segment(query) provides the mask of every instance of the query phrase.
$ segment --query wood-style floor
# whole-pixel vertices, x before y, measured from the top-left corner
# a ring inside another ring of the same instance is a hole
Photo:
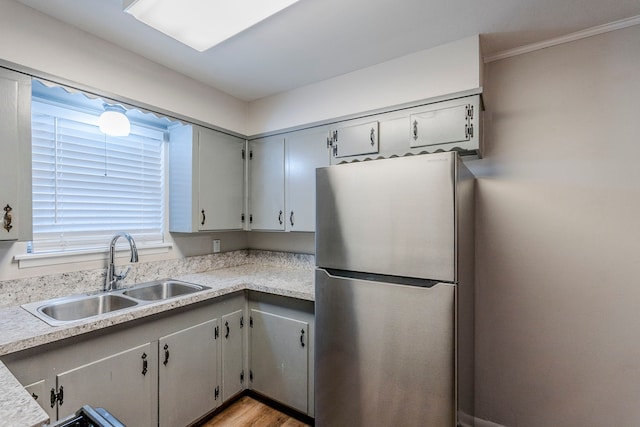
[[[243,396],[227,408],[200,425],[200,427],[307,427],[308,425],[277,410],[249,396]]]

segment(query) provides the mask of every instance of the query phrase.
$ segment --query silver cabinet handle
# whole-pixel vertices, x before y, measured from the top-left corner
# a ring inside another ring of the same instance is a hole
[[[283,218],[282,220],[283,212],[281,209],[279,212],[278,220],[280,225],[284,224],[283,223]]]
[[[295,212],[291,211],[290,216],[290,222],[291,226],[294,226],[294,213]]]

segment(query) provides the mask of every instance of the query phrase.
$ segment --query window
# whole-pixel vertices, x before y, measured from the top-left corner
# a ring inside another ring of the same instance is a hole
[[[105,248],[115,232],[126,231],[134,237],[138,245],[163,243],[164,237],[164,147],[168,120],[130,109],[127,114],[131,122],[131,134],[125,138],[104,135],[98,128],[98,119],[103,110],[103,100],[91,99],[80,93],[70,93],[60,87],[48,87],[34,80],[32,98],[33,223],[32,252],[37,253]]]

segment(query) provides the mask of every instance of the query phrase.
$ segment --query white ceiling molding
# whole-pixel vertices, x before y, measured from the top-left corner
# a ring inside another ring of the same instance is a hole
[[[536,43],[534,43],[486,56],[483,59],[484,63],[488,63],[524,54],[554,46],[579,40],[585,38],[625,28],[640,24],[640,15],[632,17],[572,33],[559,37]]]

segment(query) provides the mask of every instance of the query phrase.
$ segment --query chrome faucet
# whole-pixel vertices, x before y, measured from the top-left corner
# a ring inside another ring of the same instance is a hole
[[[109,256],[109,263],[105,282],[104,291],[111,291],[117,289],[118,282],[125,279],[131,268],[130,265],[126,271],[116,274],[115,270],[114,260],[115,256],[115,245],[119,237],[125,237],[129,243],[131,252],[131,263],[138,262],[138,251],[134,240],[132,236],[125,232],[119,232],[115,234],[110,243]]]

